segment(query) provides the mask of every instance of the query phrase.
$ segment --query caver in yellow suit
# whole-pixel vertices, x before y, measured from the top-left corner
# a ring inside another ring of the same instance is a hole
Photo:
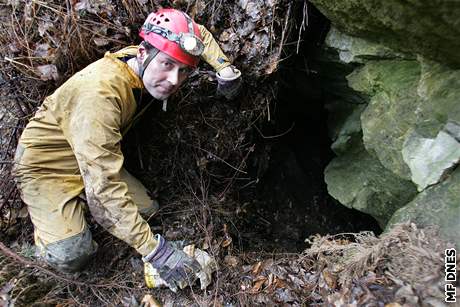
[[[142,184],[123,169],[123,155],[119,146],[123,133],[146,106],[136,100],[133,91],[144,88],[141,79],[126,63],[126,59],[136,55],[137,47],[129,47],[115,53],[106,53],[103,58],[91,64],[73,76],[46,99],[26,127],[20,139],[16,154],[14,171],[23,200],[27,205],[34,227],[36,244],[42,258],[63,272],[80,270],[97,248],[85,220],[84,213],[87,207],[95,220],[112,234],[134,248],[144,257],[155,248],[157,242],[142,214],[148,215],[155,211],[155,207]],[[205,48],[201,57],[218,71],[230,64],[211,35],[204,27],[199,26]]]

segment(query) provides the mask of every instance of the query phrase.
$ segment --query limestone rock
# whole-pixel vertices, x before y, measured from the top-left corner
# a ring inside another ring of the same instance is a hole
[[[426,189],[422,192],[418,194],[416,198],[408,204],[395,212],[388,224],[387,229],[391,228],[394,224],[407,221],[411,221],[421,226],[436,225],[440,227],[440,233],[447,239],[453,242],[460,248],[460,170],[458,167],[445,181]]]
[[[333,141],[332,148],[339,156],[330,163],[325,172],[325,176],[329,193],[343,204],[370,214],[383,226],[397,209],[407,204],[417,195],[416,187],[420,191],[431,190],[440,185],[458,165],[460,160],[460,71],[421,57],[411,58],[410,55],[393,52],[387,47],[346,35],[333,28],[326,39],[325,56],[320,57],[322,83],[325,90],[325,106],[329,112],[329,123],[330,135]],[[349,82],[344,83],[344,75]],[[444,219],[440,215],[439,224]],[[460,185],[458,177],[455,182]]]
[[[427,0],[409,1],[387,0],[388,1],[370,0],[313,0],[311,1],[340,31],[388,46],[392,49],[414,54],[420,54],[427,58],[458,67],[460,66],[460,42],[459,38],[460,20],[460,2],[456,1]]]
[[[354,63],[344,62],[343,57],[353,58],[353,60],[359,58],[359,53],[353,53],[353,56],[349,56],[351,46],[358,45],[351,42],[353,38],[340,32],[335,29],[331,29],[326,39],[325,48],[318,59],[319,63],[318,67],[321,78],[321,84],[324,85],[323,91],[325,96],[325,107],[328,111],[328,123],[329,135],[333,142],[331,147],[335,153],[340,154],[345,152],[353,146],[354,141],[357,137],[361,138],[361,126],[360,115],[365,108],[368,102],[368,98],[361,93],[356,91],[349,86],[346,76],[350,74],[355,67]],[[360,49],[369,57],[372,51],[366,52],[364,47]],[[371,47],[374,50],[379,49]]]
[[[371,96],[369,105],[361,116],[364,143],[367,150],[378,158],[384,166],[402,178],[415,180],[421,190],[430,184],[437,182],[443,173],[458,162],[458,138],[452,137],[448,138],[440,132],[447,125],[453,127],[460,123],[460,70],[452,70],[440,64],[425,60],[421,58],[417,61],[405,60],[393,60],[371,61],[348,76],[350,86]],[[432,151],[434,160],[446,159],[450,162],[433,164],[429,159],[416,160],[417,167],[414,166],[414,159],[404,158],[402,153],[414,150],[417,140],[426,139],[434,139],[441,133],[440,139],[436,143],[436,153],[443,152],[444,158]],[[425,168],[424,175],[420,173],[420,168]],[[411,167],[407,166],[410,159]],[[418,172],[414,176],[413,171]],[[429,180],[428,176],[434,177]]]
[[[330,119],[330,126],[335,125],[335,134],[331,148],[335,153],[340,155],[353,148],[357,142],[360,143],[362,137],[360,116],[365,107],[365,105],[344,104],[343,102],[338,102],[335,104],[328,104],[326,107],[334,111],[334,115]]]
[[[379,161],[364,150],[363,146],[358,144],[354,149],[332,160],[325,170],[325,180],[327,184],[329,194],[331,195],[344,205],[372,215],[379,223],[383,227],[395,211],[409,202],[416,195],[416,188],[410,181],[404,180],[398,177],[384,167]]]
[[[325,42],[326,46],[337,50],[340,60],[344,63],[364,63],[369,60],[374,59],[410,58],[414,59],[415,57],[408,54],[397,52],[381,44],[371,42],[367,40],[356,37],[350,36],[340,31],[333,27],[332,26],[327,35]]]
[[[407,60],[382,60],[369,62],[364,66],[348,76],[350,86],[356,90],[367,93],[371,98],[368,106],[361,116],[364,145],[369,152],[379,158],[384,167],[392,171],[400,177],[406,179],[411,179],[410,171],[403,159],[401,151],[405,140],[405,135],[410,131],[417,121],[417,113],[413,111],[417,101],[417,87],[420,77],[420,65],[417,61]]]
[[[446,172],[460,162],[460,126],[453,123],[448,123],[444,130],[440,131],[434,139],[422,137],[415,132],[406,140],[402,153],[404,160],[410,168],[412,176],[412,181],[418,186],[418,190],[421,191],[430,185],[438,183]]]

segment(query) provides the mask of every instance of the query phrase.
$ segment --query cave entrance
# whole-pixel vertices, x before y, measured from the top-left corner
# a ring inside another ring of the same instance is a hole
[[[328,116],[325,106],[324,84],[321,85],[320,77],[315,68],[315,61],[329,28],[329,21],[312,6],[308,6],[308,26],[303,34],[299,52],[292,55],[281,64],[278,74],[279,90],[277,99],[274,104],[271,122],[261,134],[261,141],[270,147],[270,157],[267,170],[258,185],[256,200],[252,201],[242,228],[239,233],[245,250],[276,252],[299,252],[309,246],[305,239],[314,234],[334,234],[370,230],[377,234],[382,232],[375,219],[369,215],[347,208],[339,203],[328,194],[324,176],[324,169],[334,156],[330,146],[332,142],[328,135]]]

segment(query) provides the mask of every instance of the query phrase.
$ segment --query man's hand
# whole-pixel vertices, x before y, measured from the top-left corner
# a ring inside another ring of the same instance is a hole
[[[218,86],[217,90],[218,94],[225,96],[229,100],[233,99],[240,93],[242,83],[240,70],[239,70],[233,66],[227,66],[221,70],[216,74],[218,82]]]
[[[194,259],[190,257],[181,250],[174,247],[160,235],[155,235],[158,242],[157,247],[147,256],[143,257],[143,261],[148,263],[158,270],[160,277],[166,282],[168,287],[173,291],[176,292],[178,288],[183,288],[183,286],[189,282],[193,282],[196,278],[196,274],[201,270],[199,263]],[[146,269],[145,274],[146,280],[152,276],[147,276],[149,273]],[[147,286],[154,286],[147,283]]]

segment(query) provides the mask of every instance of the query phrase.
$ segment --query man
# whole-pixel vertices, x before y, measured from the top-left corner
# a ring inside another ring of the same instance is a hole
[[[172,9],[162,9],[147,17],[139,35],[145,40],[138,47],[129,47],[115,53],[109,53],[73,76],[47,98],[26,127],[20,139],[15,158],[16,162],[14,171],[22,199],[27,205],[34,227],[35,242],[40,255],[46,262],[60,270],[70,272],[81,270],[97,249],[83,215],[86,207],[95,219],[99,223],[113,235],[129,244],[143,256],[143,260],[153,266],[172,289],[194,275],[200,268],[197,262],[181,251],[175,248],[160,235],[154,235],[141,215],[148,216],[157,211],[158,203],[149,197],[144,186],[123,168],[123,155],[120,149],[120,141],[125,130],[129,128],[133,120],[145,110],[145,106],[135,99],[135,92],[145,89],[156,99],[164,101],[177,90],[193,68],[197,66],[200,56],[216,69],[220,91],[229,98],[237,94],[241,79],[239,70],[232,66],[211,35],[203,26],[198,25],[185,13]]]

